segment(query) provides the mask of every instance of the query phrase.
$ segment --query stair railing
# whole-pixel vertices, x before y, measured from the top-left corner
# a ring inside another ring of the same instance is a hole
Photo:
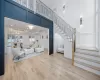
[[[42,2],[40,0],[36,0],[36,13],[37,13],[51,20],[53,20],[53,11]]]
[[[68,24],[60,17],[54,12],[49,8],[42,2],[40,0],[36,0],[36,13],[37,13],[53,21],[65,34],[66,32],[66,36],[70,37],[72,40],[72,36],[74,32],[74,29]]]
[[[72,39],[74,33],[74,29],[68,24],[60,17],[48,7],[42,2],[39,0],[13,0],[14,1],[30,9],[30,10],[34,11],[34,5],[36,5],[36,12],[34,13],[37,13],[53,21],[65,34],[66,32],[66,36],[70,37]],[[34,1],[35,1],[37,2],[35,3]]]

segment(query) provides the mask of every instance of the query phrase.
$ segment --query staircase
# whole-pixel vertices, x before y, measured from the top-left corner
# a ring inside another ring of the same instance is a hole
[[[34,11],[35,14],[39,14],[43,16],[52,21],[53,21],[53,23],[57,25],[57,26],[60,30],[62,32],[66,35],[64,36],[68,36],[66,37],[68,38],[72,41],[73,36],[74,32],[74,28],[73,28],[68,24],[60,17],[52,10],[42,2],[39,0],[12,0],[16,2],[17,2],[17,3],[22,5],[22,6],[26,7],[31,10]]]
[[[74,61],[75,59],[75,61],[74,65],[86,70],[90,72],[95,73],[95,74],[100,75],[100,55],[99,51],[95,50],[91,50],[79,49],[80,48],[76,49],[75,56]]]
[[[74,32],[74,28],[73,28],[68,24],[60,17],[54,12],[49,8],[42,2],[40,0],[36,0],[36,9],[37,7],[36,11],[37,13],[51,20],[52,22],[53,20],[54,25],[55,23],[54,28],[55,28],[57,32],[58,29],[60,33],[66,35],[63,37],[66,37],[70,39],[71,41],[73,36],[73,35],[75,31]],[[55,27],[56,24],[56,29]]]
[[[68,39],[69,42],[72,42],[72,38],[71,38],[68,36],[67,36],[65,32],[59,28],[55,23],[54,25],[54,33],[58,33],[59,35],[63,37],[63,39]]]
[[[39,0],[12,0],[24,6],[33,11],[34,11],[35,14],[39,14],[43,16],[52,21],[53,21],[54,25],[54,30],[58,33],[63,37],[66,39],[68,39],[71,43],[72,41],[72,65],[74,65],[86,70],[96,74],[99,75],[100,75],[100,58],[99,51],[93,50],[95,51],[88,50],[78,49],[80,48],[76,49],[76,53],[75,50],[75,42],[76,38],[75,40],[76,33],[75,32],[77,31],[68,24],[60,17],[54,12],[49,8],[42,2]]]

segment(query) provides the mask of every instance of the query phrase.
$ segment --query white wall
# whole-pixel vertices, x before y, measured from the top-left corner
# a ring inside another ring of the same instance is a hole
[[[41,34],[35,35],[34,35],[36,40],[38,40],[41,47],[43,47],[49,50],[49,34],[44,32],[39,33]],[[47,38],[48,35],[48,40]],[[42,37],[43,35],[43,39]]]
[[[59,5],[57,7],[57,12],[56,13],[61,17],[69,24],[73,27],[76,28],[80,27],[79,26],[79,22],[80,8],[80,0],[67,0],[69,1],[64,0],[66,1],[66,3],[60,4],[59,2]],[[65,12],[63,12],[63,5],[65,4],[66,5]]]
[[[66,4],[65,2],[66,7],[65,12],[63,12],[63,8],[62,7],[64,3],[63,4],[59,4],[59,6],[57,3],[57,9],[56,13],[61,17],[69,24],[72,26],[70,27],[73,27],[77,29],[76,34],[76,41],[77,47],[88,48],[95,48],[98,43],[96,41],[96,35],[97,35],[96,31],[95,16],[95,0],[69,0],[69,2],[68,0]],[[80,16],[84,17],[83,18],[83,25],[80,29]]]
[[[57,51],[57,48],[60,48],[61,45],[64,45],[64,57],[71,59],[72,59],[72,41],[71,43],[68,39],[64,38],[63,40],[63,35],[62,37],[59,33],[55,33],[54,36],[54,53],[58,52]]]
[[[65,3],[61,4],[63,3],[59,4],[61,3],[57,4],[57,9],[56,13],[66,21],[71,27],[76,28],[78,29],[80,26],[80,22],[79,24],[80,18],[80,0],[69,0],[67,1],[65,0],[66,3]],[[77,45],[81,44],[79,43],[80,41],[80,36],[78,31],[76,31],[77,36],[75,37],[77,37],[76,40]],[[66,5],[65,13],[64,11],[63,13],[63,8],[62,8],[64,4]]]
[[[28,45],[29,45],[30,41],[29,40],[29,35],[23,35],[23,44]]]
[[[61,37],[63,36],[61,36],[57,33],[55,33],[54,36],[54,53],[56,53],[57,49],[58,48],[60,48],[63,44],[64,46],[64,39]]]
[[[95,0],[80,0],[80,16],[82,16],[83,20],[83,25],[81,26],[80,27],[78,30],[80,33],[80,45],[78,46],[82,47],[86,48],[84,47],[89,48],[95,48],[96,46],[96,31],[95,16]]]
[[[22,41],[23,45],[27,45],[25,46],[30,45],[29,35],[27,34],[22,34],[24,35],[19,35],[19,37],[22,36]]]
[[[98,31],[97,29],[98,35],[98,42],[99,46],[98,44],[99,48],[100,51],[100,0],[96,0],[97,2],[97,15],[96,13],[97,17],[97,23]],[[100,53],[99,52],[99,54],[100,54]]]
[[[54,0],[47,1],[49,0],[40,0],[43,1],[48,6],[52,9],[61,17],[69,24],[73,27],[77,29],[76,36],[76,43],[77,45],[75,46],[79,47],[91,49],[97,47],[98,47],[98,36],[97,38],[98,33],[97,32],[98,30],[96,26],[96,20],[95,20],[96,18],[95,13],[96,15],[95,10],[95,5],[96,7],[95,2],[97,0],[61,0],[63,1],[59,0],[57,3],[57,0],[54,1],[54,4],[53,1]],[[82,26],[80,30],[80,16],[83,16],[83,28]],[[65,11],[63,11],[63,7],[64,3],[66,6],[64,7],[66,7]],[[100,3],[100,0],[98,0],[99,1]]]
[[[54,53],[56,53],[57,49],[58,48],[60,48],[63,44],[64,46],[64,57],[71,59],[72,59],[72,41],[71,43],[68,39],[64,39],[59,33],[55,33],[54,36]]]
[[[72,42],[69,41],[66,36],[61,33],[57,28],[57,25],[55,23],[54,26],[54,53],[56,53],[57,45],[63,45],[64,43],[64,57],[71,59],[72,59]],[[56,36],[55,34],[56,32],[57,34]]]
[[[43,47],[49,50],[49,34],[48,33],[50,32],[46,33],[44,31],[41,35],[41,40],[40,38],[41,42],[41,45],[45,46]],[[43,35],[43,40],[42,38]],[[47,37],[48,36],[48,39]]]
[[[68,39],[65,39],[64,42],[64,57],[71,59],[72,59],[72,42],[69,42]]]

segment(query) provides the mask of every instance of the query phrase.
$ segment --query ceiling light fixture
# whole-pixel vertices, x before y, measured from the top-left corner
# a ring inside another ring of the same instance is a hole
[[[30,30],[32,30],[34,26],[30,25],[28,26]]]

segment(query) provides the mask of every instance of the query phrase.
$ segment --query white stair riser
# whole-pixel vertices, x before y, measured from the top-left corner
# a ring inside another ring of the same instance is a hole
[[[95,70],[85,66],[75,63],[74,65],[83,69],[96,74],[99,75],[100,75],[100,71]]]
[[[82,59],[78,58],[76,58],[74,59],[80,62],[82,62],[88,64],[92,66],[96,66],[96,67],[100,68],[100,64],[93,62]]]
[[[85,53],[92,54],[100,55],[99,52],[93,51],[84,50],[76,49],[76,53],[77,52]]]
[[[82,54],[78,53],[75,53],[75,55],[80,56],[87,58],[94,60],[100,61],[100,58],[98,57],[87,55]]]

